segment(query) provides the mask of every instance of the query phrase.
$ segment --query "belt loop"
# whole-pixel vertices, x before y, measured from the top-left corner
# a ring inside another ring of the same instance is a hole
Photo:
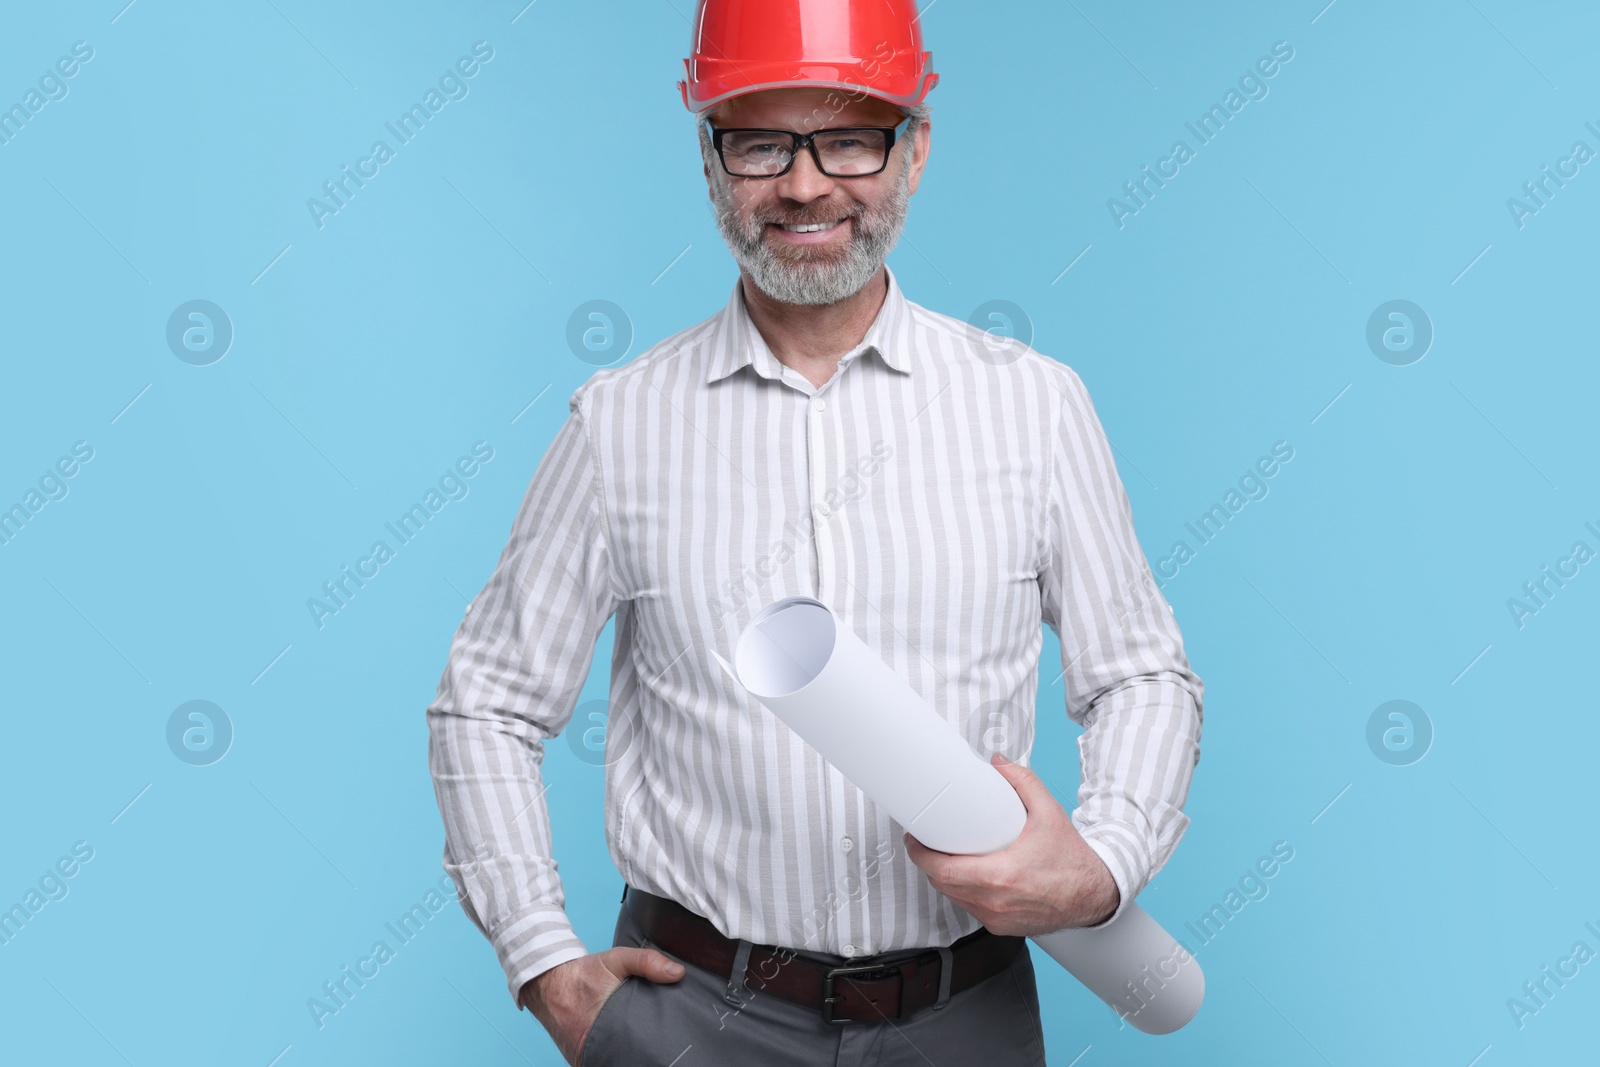
[[[753,943],[745,939],[739,939],[733,963],[728,977],[725,1001],[730,1005],[741,1008],[747,1003],[751,995],[746,984],[748,961]]]
[[[950,997],[953,965],[953,951],[948,947],[941,945],[938,949],[941,961],[940,988],[937,1001],[933,1006],[937,1010],[945,1007]]]

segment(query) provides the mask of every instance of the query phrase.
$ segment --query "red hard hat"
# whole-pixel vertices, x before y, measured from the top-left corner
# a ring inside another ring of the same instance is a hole
[[[699,0],[694,24],[691,56],[685,60],[688,80],[678,83],[688,110],[701,112],[731,97],[754,91],[785,87],[830,87],[862,91],[906,108],[921,103],[940,78],[931,68],[931,52],[923,52],[916,0]]]

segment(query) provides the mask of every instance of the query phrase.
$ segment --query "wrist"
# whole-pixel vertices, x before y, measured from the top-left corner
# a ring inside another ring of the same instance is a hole
[[[1144,883],[1136,870],[1130,868],[1130,854],[1135,852],[1135,838],[1132,828],[1123,823],[1108,820],[1094,825],[1083,832],[1083,839],[1096,861],[1088,864],[1095,869],[1090,879],[1105,896],[1096,903],[1110,905],[1096,922],[1087,922],[1087,926],[1101,926],[1134,900]]]
[[[1094,896],[1099,905],[1084,926],[1097,926],[1107,921],[1117,912],[1121,902],[1121,892],[1109,870],[1104,868],[1100,891]]]
[[[523,984],[519,992],[519,1004],[528,1011],[538,1014],[538,1008],[544,1004],[544,993],[547,978],[561,965],[558,965],[540,973]]]
[[[521,986],[518,995],[517,1002],[520,1008],[530,1012],[534,1010],[536,983],[538,979],[530,979]]]

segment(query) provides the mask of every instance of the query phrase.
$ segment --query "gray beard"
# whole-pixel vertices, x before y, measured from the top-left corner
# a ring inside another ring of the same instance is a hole
[[[715,215],[719,230],[739,265],[762,292],[778,302],[800,305],[825,305],[837,303],[860,292],[876,274],[899,239],[906,219],[909,201],[909,159],[905,159],[893,192],[882,206],[873,210],[854,203],[851,240],[842,255],[797,245],[787,256],[775,253],[765,238],[766,223],[795,220],[758,212],[746,227],[741,224],[726,181],[713,183]]]

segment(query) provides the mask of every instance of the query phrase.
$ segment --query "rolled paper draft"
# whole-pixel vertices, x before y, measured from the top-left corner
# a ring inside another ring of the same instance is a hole
[[[956,727],[944,719],[821,602],[803,595],[778,600],[759,611],[737,640],[732,667],[714,652],[725,672],[927,847],[954,854],[984,854],[1006,848],[1020,835],[1026,820],[1025,807],[1008,780],[974,751]],[[1135,1028],[1154,1035],[1174,1032],[1195,1017],[1204,995],[1204,978],[1197,961],[1138,904],[1130,901],[1115,921],[1096,929],[1068,928],[1031,939]]]

